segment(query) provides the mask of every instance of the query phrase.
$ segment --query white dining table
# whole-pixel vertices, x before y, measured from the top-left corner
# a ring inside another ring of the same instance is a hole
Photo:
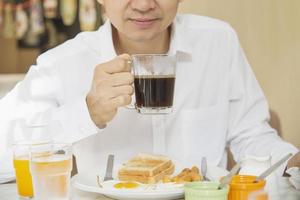
[[[20,200],[19,195],[18,197],[16,185],[15,183],[11,183],[9,184],[0,184],[0,199],[3,200]],[[94,193],[84,192],[72,187],[71,196],[71,200],[111,200],[111,199],[101,195]]]
[[[93,193],[81,191],[73,187],[72,186],[71,193],[71,200],[112,200],[112,199],[96,193]],[[17,192],[16,183],[12,183],[8,184],[0,184],[0,199],[3,200],[21,200],[18,195]]]
[[[73,187],[71,187],[71,200],[112,200],[112,199],[96,193],[85,192],[77,189]],[[3,200],[21,200],[18,195],[17,192],[16,184],[14,183],[10,183],[8,184],[0,184],[0,199]],[[293,190],[289,190],[285,196],[285,200],[299,200],[300,198],[300,191]],[[270,197],[269,196],[270,200],[281,200],[281,198],[276,197],[272,196],[274,197]]]

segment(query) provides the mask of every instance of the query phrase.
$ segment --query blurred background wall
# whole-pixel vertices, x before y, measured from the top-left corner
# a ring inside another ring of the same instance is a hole
[[[180,7],[180,12],[188,13],[192,13],[214,17],[229,22],[237,32],[250,63],[264,91],[274,115],[273,120],[276,124],[280,123],[279,128],[283,137],[288,141],[300,148],[300,109],[297,104],[300,103],[300,1],[298,0],[184,0]]]
[[[300,103],[300,65],[300,0],[185,0],[180,6],[180,12],[185,12],[192,13],[214,17],[229,22],[238,33],[241,43],[246,53],[250,63],[268,99],[271,108],[277,117],[272,118],[279,129],[283,137],[288,141],[300,147],[300,110],[297,103]],[[35,63],[35,58],[39,53],[39,49],[18,49],[15,39],[3,39],[0,35],[0,91],[2,86],[1,80],[5,80],[1,74],[6,73],[19,73],[26,72],[31,64]]]
[[[0,72],[1,74],[14,73],[23,73],[27,72],[29,67],[33,64],[35,63],[35,59],[39,54],[40,51],[37,49],[21,49],[17,48],[17,41],[14,39],[4,39],[0,34]]]

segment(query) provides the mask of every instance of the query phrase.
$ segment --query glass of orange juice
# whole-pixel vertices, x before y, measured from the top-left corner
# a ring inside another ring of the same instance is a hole
[[[65,144],[54,143],[50,144],[37,145],[31,146],[30,153],[30,170],[32,177],[34,189],[35,199],[40,200],[68,200],[70,197],[70,182],[72,166],[72,148],[71,144]]]
[[[31,145],[38,145],[50,143],[50,141],[48,140],[41,141],[41,140],[37,141],[29,140],[19,140],[21,141],[16,141],[14,144],[14,157],[13,162],[15,170],[16,180],[18,193],[21,198],[25,199],[29,199],[33,197],[33,193],[32,178],[30,173],[29,164],[29,159],[30,155],[29,151]]]
[[[19,141],[14,144],[14,157],[13,162],[15,170],[16,180],[18,192],[19,196],[23,198],[32,198],[33,196],[32,178],[31,177],[29,167],[29,151],[30,143],[26,141]]]

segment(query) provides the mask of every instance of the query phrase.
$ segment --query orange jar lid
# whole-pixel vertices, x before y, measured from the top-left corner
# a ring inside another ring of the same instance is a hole
[[[254,181],[256,178],[256,176],[244,175],[237,175],[233,177],[230,184],[230,189],[233,190],[248,190],[250,191],[259,190],[263,189],[266,183],[265,179],[258,182],[254,183]]]

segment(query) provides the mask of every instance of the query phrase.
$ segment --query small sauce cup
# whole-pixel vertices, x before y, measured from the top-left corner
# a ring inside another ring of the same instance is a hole
[[[205,200],[227,200],[228,196],[228,187],[226,187],[222,189],[218,189],[219,183],[215,182],[209,182],[203,181],[205,182],[193,182],[185,184],[184,188],[185,192],[185,200],[200,200],[198,199]]]
[[[256,176],[242,175],[237,175],[233,177],[230,184],[229,199],[230,200],[243,200],[248,199],[249,195],[254,192],[260,191],[264,189],[266,182],[265,180],[257,181],[259,182],[254,182],[254,181],[256,178]]]

